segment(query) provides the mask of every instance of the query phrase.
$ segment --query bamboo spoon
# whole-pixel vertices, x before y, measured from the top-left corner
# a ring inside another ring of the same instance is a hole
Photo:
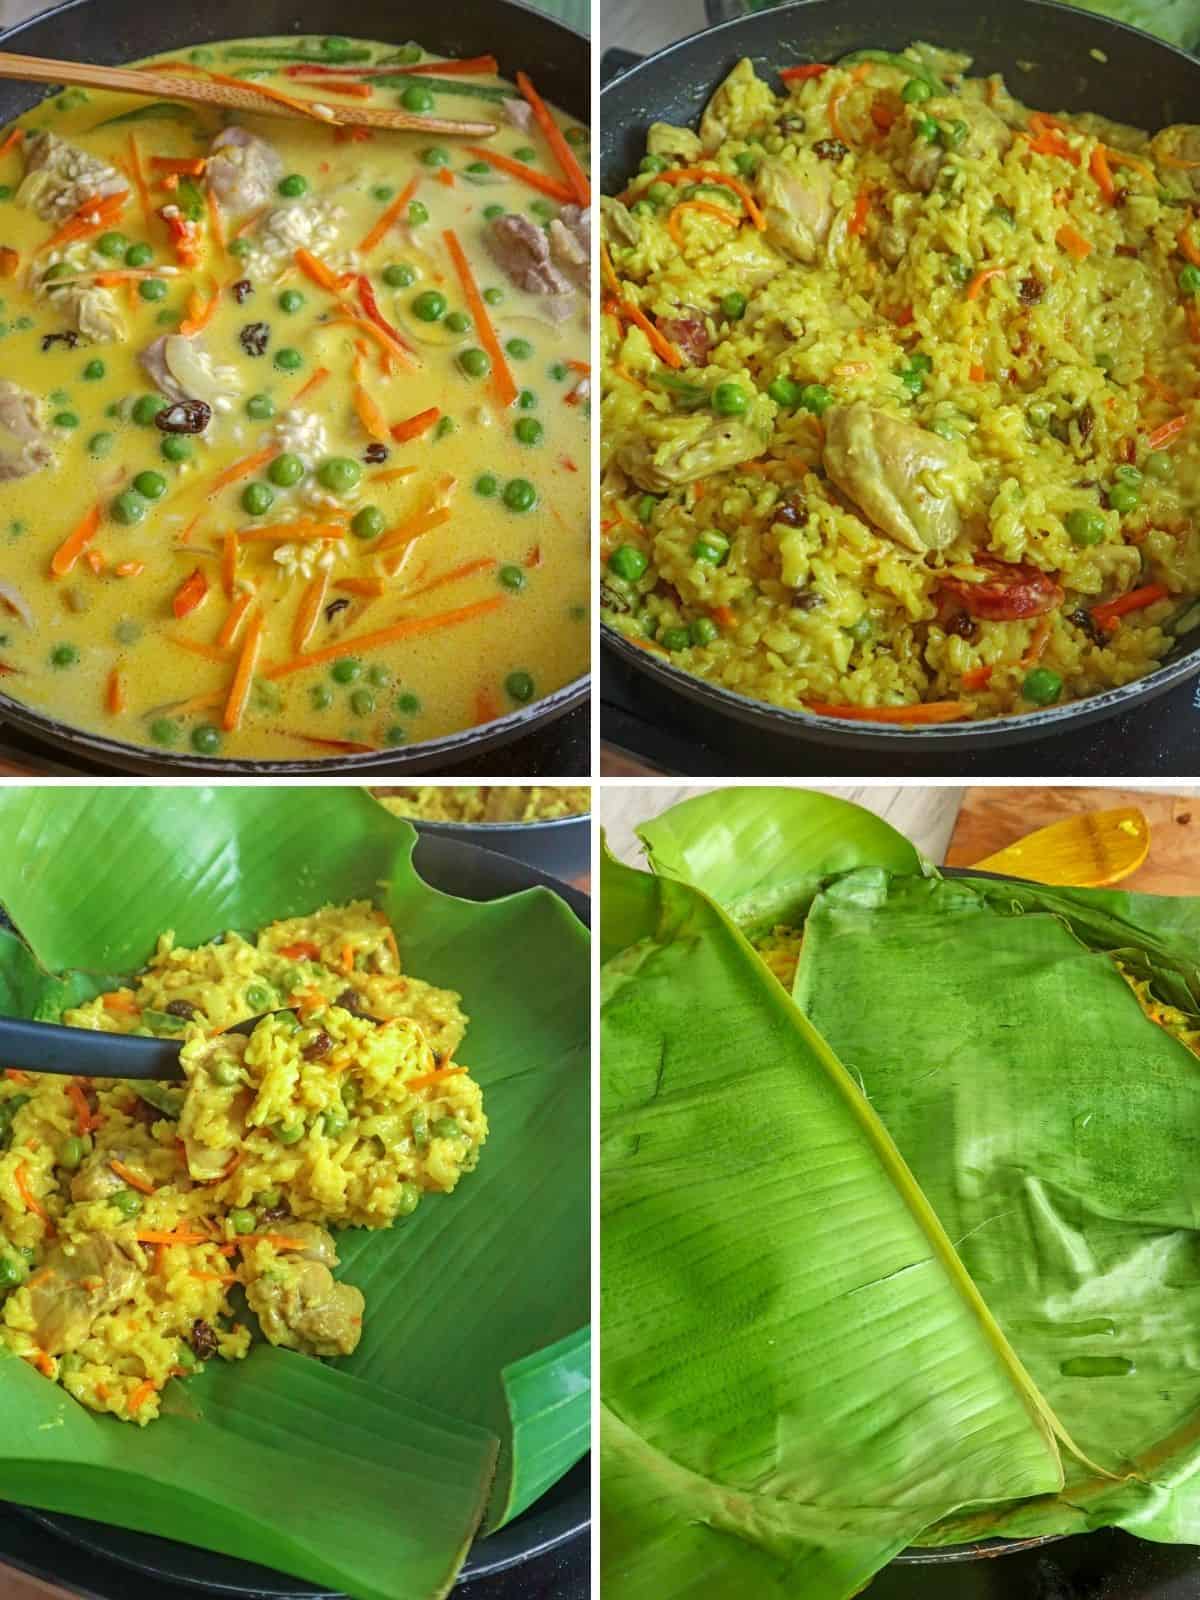
[[[0,79],[81,86],[162,99],[185,101],[298,120],[313,120],[330,125],[362,126],[390,131],[414,131],[485,138],[496,134],[495,123],[421,115],[404,110],[330,104],[249,83],[236,85],[215,81],[208,75],[101,66],[0,52]]]
[[[1149,822],[1139,809],[1131,806],[1071,816],[1036,831],[1016,843],[973,864],[977,869],[1006,874],[1052,886],[1101,887],[1115,884],[1137,870],[1147,858],[1150,843]]]

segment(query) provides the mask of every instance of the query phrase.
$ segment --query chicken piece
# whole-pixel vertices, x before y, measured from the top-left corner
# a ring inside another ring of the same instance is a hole
[[[359,1289],[335,1280],[330,1269],[338,1263],[334,1241],[326,1231],[313,1224],[284,1223],[275,1232],[307,1241],[305,1250],[277,1254],[265,1268],[259,1269],[261,1250],[247,1264],[246,1298],[258,1318],[265,1336],[271,1343],[317,1357],[334,1357],[352,1354],[360,1340],[365,1299]]]
[[[602,235],[607,240],[614,240],[621,244],[636,247],[641,240],[641,231],[637,219],[623,203],[611,197],[601,195],[600,202]]]
[[[533,129],[533,120],[532,107],[522,98],[511,97],[503,99],[501,103],[506,116],[511,125],[526,133],[531,133]]]
[[[41,424],[40,403],[34,395],[9,381],[0,378],[0,446],[8,435],[15,443],[9,450],[0,449],[0,482],[27,477],[47,466],[54,459],[49,439]]]
[[[772,120],[776,113],[775,97],[769,86],[758,77],[750,60],[744,57],[728,75],[709,100],[700,123],[699,136],[704,152],[712,154],[729,138],[746,136],[757,124]]]
[[[684,415],[643,417],[639,422],[639,435],[617,448],[616,459],[620,468],[646,492],[660,493],[762,455],[769,437],[772,413],[771,402],[760,397],[743,417],[715,417],[706,411]]]
[[[1188,193],[1200,194],[1200,126],[1187,124],[1174,124],[1161,129],[1150,142],[1149,155],[1156,163],[1167,157],[1168,166],[1160,174],[1160,180],[1173,194]],[[1172,161],[1198,163],[1196,167],[1173,168],[1168,165]]]
[[[897,266],[907,252],[909,240],[904,230],[893,223],[886,223],[881,227],[877,239],[877,247],[880,254],[890,265]]]
[[[33,1336],[41,1349],[54,1356],[77,1349],[87,1338],[96,1319],[133,1297],[141,1270],[122,1245],[104,1234],[92,1234],[71,1247],[58,1246],[49,1253],[28,1292],[30,1310],[34,1323]]]
[[[540,295],[566,295],[572,292],[572,282],[552,261],[550,241],[545,231],[528,219],[511,213],[496,219],[489,224],[484,236],[487,248],[509,279],[519,288],[529,293]]]
[[[949,96],[930,99],[921,106],[922,114],[948,129],[965,123],[966,133],[954,152],[973,160],[1004,156],[1011,145],[1014,132],[985,104]],[[927,193],[932,190],[949,152],[941,143],[932,143],[914,131],[912,143],[903,167],[904,175],[914,188]]]
[[[94,343],[111,343],[123,341],[126,331],[125,322],[118,303],[111,291],[97,285],[68,284],[57,288],[52,282],[42,286],[39,292],[45,293],[54,310],[76,331]]]
[[[105,1201],[128,1186],[113,1170],[112,1161],[128,1162],[129,1153],[123,1149],[111,1148],[93,1151],[82,1164],[71,1181],[70,1190],[72,1200],[76,1202]]]
[[[61,222],[87,202],[129,190],[129,180],[108,163],[48,131],[39,131],[28,136],[25,142],[26,172],[16,194],[17,202],[32,208],[42,220]]]
[[[943,483],[948,475],[965,470],[961,447],[911,423],[902,421],[861,401],[831,409],[825,416],[824,468],[832,482],[880,531],[918,554],[943,549],[954,541],[960,530],[960,514],[954,499]]]
[[[765,157],[759,165],[755,188],[766,222],[766,237],[779,250],[803,262],[812,263],[829,233],[835,213],[829,167],[810,157],[807,169],[799,168],[775,158]]]
[[[680,160],[686,165],[692,165],[700,159],[704,152],[704,146],[700,137],[691,130],[663,122],[651,123],[646,140],[647,153],[654,156]]]
[[[185,1045],[181,1058],[189,1080],[178,1130],[185,1147],[189,1173],[197,1182],[214,1182],[222,1176],[239,1149],[252,1096],[239,1085],[238,1071],[249,1041],[245,1035],[227,1033],[210,1042],[199,1040]]]
[[[693,307],[683,307],[679,316],[672,318],[661,318],[658,322],[659,331],[679,350],[690,366],[703,366],[707,364],[711,347],[711,338],[702,312]]]
[[[284,162],[270,143],[238,126],[230,126],[217,134],[211,145],[206,177],[223,211],[235,216],[243,215],[266,206],[275,198],[278,184],[284,174]]]
[[[548,233],[551,257],[554,263],[576,286],[587,289],[591,252],[590,213],[577,206],[563,206],[559,216],[550,222]]]

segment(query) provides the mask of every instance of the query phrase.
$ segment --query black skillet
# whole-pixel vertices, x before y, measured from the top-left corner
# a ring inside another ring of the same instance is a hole
[[[279,1573],[214,1552],[87,1519],[20,1508],[42,1526],[87,1551],[136,1570],[151,1580],[194,1587],[235,1600],[316,1600],[329,1592]],[[460,1576],[460,1584],[490,1577],[543,1556],[585,1532],[590,1524],[590,1468],[587,1456],[571,1472],[511,1524],[474,1544]],[[477,901],[491,901],[536,886],[552,889],[586,926],[590,926],[590,900],[585,894],[525,864],[481,848],[441,836],[424,835],[419,839],[414,860],[422,879],[445,893]]]
[[[74,0],[0,35],[0,46],[9,51],[113,65],[152,54],[246,36],[338,33],[399,44],[415,39],[432,52],[448,56],[495,54],[506,77],[527,69],[542,93],[587,124],[590,117],[590,53],[587,38],[516,0],[457,0],[446,13],[405,0],[306,0],[303,8],[286,0],[259,0],[249,13],[243,0],[209,0],[200,8],[146,5],[143,0]],[[71,754],[86,768],[92,762],[120,770],[161,774],[245,777],[366,773],[383,768],[394,774],[446,770],[529,734],[586,702],[590,682],[585,675],[553,693],[488,724],[436,739],[366,754],[286,761],[210,759],[143,748],[82,730],[0,693],[0,719]],[[0,81],[0,127],[44,97],[37,86]]]
[[[695,127],[709,97],[738,60],[748,56],[769,79],[781,66],[832,60],[858,48],[899,49],[918,39],[973,55],[976,73],[1003,72],[1014,93],[1031,106],[1049,110],[1096,111],[1145,129],[1200,118],[1200,62],[1138,29],[1044,0],[807,0],[734,20],[665,49],[611,82],[601,95],[600,182],[605,193],[619,193],[644,153],[646,128],[655,120]],[[1067,705],[987,722],[914,729],[860,723],[778,709],[707,683],[638,648],[605,625],[603,642],[634,668],[701,705],[720,723],[739,722],[777,738],[853,749],[945,755],[952,762],[956,751],[1059,735],[1149,700],[1200,672],[1200,628],[1183,637],[1158,669],[1138,681]]]

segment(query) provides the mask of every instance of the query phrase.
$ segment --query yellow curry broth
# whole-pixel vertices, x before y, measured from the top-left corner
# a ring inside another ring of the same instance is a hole
[[[51,459],[28,476],[4,478],[2,463],[22,442],[0,423],[0,649],[4,691],[65,721],[135,743],[234,757],[317,757],[343,743],[374,748],[434,737],[503,715],[577,677],[587,667],[587,289],[577,289],[561,322],[550,321],[545,300],[510,281],[483,241],[493,206],[545,224],[563,208],[518,177],[483,167],[451,137],[375,132],[365,139],[316,123],[261,117],[228,119],[274,147],[280,173],[263,208],[218,205],[226,247],[215,237],[208,173],[177,175],[163,163],[205,160],[226,118],[203,107],[112,123],[146,101],[70,90],[19,119],[25,138],[0,159],[0,247],[16,254],[15,273],[0,281],[0,380],[32,394]],[[129,198],[99,233],[47,250],[59,220],[42,218],[20,191],[30,139],[43,128],[118,169]],[[216,310],[187,344],[202,349],[212,417],[203,434],[167,434],[146,411],[157,389],[138,359],[152,342],[203,316],[214,293]],[[487,73],[434,96],[433,109],[497,122],[489,148],[563,182],[554,154],[539,128],[514,126],[501,102],[460,92],[502,82]],[[75,315],[42,286],[46,270],[91,286],[96,274],[141,272],[106,286],[123,331],[112,341],[46,339],[74,327]],[[502,406],[494,372],[478,374],[480,337],[443,231],[459,238],[522,397]],[[279,61],[256,80],[334,105],[398,105],[406,78],[373,78],[369,102],[297,81]],[[198,211],[194,266],[180,261],[160,209],[174,203]],[[59,576],[50,563],[93,506],[100,512],[95,531]],[[394,352],[366,314],[359,275],[412,354]],[[111,232],[154,252],[147,266],[97,246]],[[261,614],[262,636],[241,711],[233,692]],[[373,249],[359,247],[412,182],[413,194]],[[202,54],[209,69],[234,72],[250,64],[219,45]],[[327,290],[301,270],[299,247],[341,281]],[[401,442],[389,430],[436,407],[430,426]],[[331,647],[348,652],[281,675],[284,664]],[[447,621],[372,644],[378,632],[439,617]],[[135,146],[150,200],[145,213],[131,172]],[[555,112],[585,164],[584,133]],[[427,294],[444,297],[435,321],[418,314]],[[370,45],[371,58],[397,60],[395,46]],[[263,455],[224,488],[222,474]]]

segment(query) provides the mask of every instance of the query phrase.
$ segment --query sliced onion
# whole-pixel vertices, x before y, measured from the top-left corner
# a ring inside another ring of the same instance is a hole
[[[0,580],[0,599],[32,630],[35,626],[34,613],[21,591],[12,584],[4,580]]]
[[[197,341],[177,334],[166,337],[164,348],[164,358],[168,370],[188,398],[204,401],[211,405],[224,392],[203,358],[203,352]]]

